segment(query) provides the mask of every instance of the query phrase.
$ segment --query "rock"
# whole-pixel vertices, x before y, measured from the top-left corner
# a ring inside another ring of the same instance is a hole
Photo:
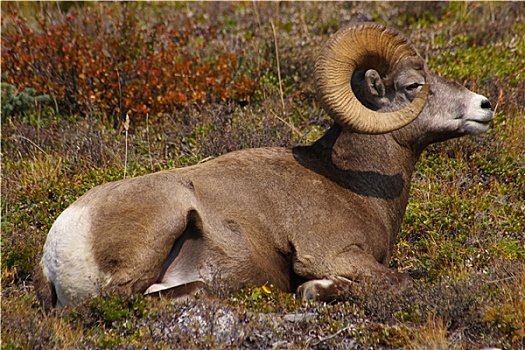
[[[315,318],[316,314],[314,313],[290,313],[292,314],[287,314],[283,316],[283,320],[290,322],[303,322],[308,321],[314,318]]]

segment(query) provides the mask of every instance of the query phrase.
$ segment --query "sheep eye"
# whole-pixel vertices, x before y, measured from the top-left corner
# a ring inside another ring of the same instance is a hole
[[[408,91],[412,91],[416,89],[421,86],[423,85],[419,83],[413,83],[406,86],[406,90]]]

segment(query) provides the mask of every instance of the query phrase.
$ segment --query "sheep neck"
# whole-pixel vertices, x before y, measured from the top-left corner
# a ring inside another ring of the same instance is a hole
[[[352,192],[352,198],[356,194],[361,196],[361,200],[369,203],[385,215],[385,223],[393,236],[397,233],[401,224],[408,202],[411,178],[419,153],[399,144],[391,134],[379,135],[368,135],[356,134],[335,124],[323,137],[311,146],[305,147],[298,147],[294,149],[295,158],[304,166],[320,174],[344,188]],[[393,244],[395,237],[391,236],[390,243]]]

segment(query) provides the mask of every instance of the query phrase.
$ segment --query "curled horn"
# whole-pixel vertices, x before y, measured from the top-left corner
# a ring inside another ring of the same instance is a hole
[[[374,68],[383,77],[403,59],[410,57],[419,57],[417,52],[403,34],[375,23],[358,23],[341,29],[329,39],[322,49],[317,60],[315,70],[317,94],[322,107],[337,123],[358,133],[373,134],[387,133],[399,129],[413,121],[421,112],[428,98],[429,86],[425,84],[411,104],[398,111],[383,113],[370,110],[359,101],[352,90],[350,82],[353,75],[357,70]]]

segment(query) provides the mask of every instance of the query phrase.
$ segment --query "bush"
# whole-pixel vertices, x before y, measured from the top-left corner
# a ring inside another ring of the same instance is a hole
[[[128,4],[124,6],[102,5],[98,8],[84,7],[54,19],[49,16],[39,16],[37,25],[20,16],[16,10],[7,8],[11,25],[6,25],[2,37],[2,71],[8,72],[7,83],[24,88],[30,87],[41,93],[54,95],[61,110],[64,114],[99,115],[106,117],[116,126],[129,114],[132,121],[139,124],[148,112],[151,116],[186,107],[190,104],[233,101],[245,103],[253,98],[258,83],[248,74],[240,71],[239,56],[234,53],[208,50],[209,42],[216,38],[216,31],[212,25],[199,25],[195,19],[182,17],[170,20],[159,14],[154,24],[148,25],[138,19],[143,15],[140,5]]]
[[[2,82],[1,85],[1,119],[2,123],[6,121],[9,116],[14,115],[22,115],[32,113],[38,106],[50,101],[51,101],[50,95],[37,95],[37,91],[32,88],[26,88],[19,92],[14,85]],[[2,74],[2,81],[4,79],[5,74]]]

